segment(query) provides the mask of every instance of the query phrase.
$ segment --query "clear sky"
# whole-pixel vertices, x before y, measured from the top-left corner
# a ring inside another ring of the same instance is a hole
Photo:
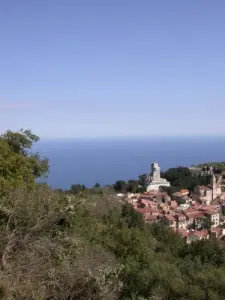
[[[225,0],[219,0],[45,0],[0,0],[0,131],[7,129],[31,128],[35,133],[45,138],[66,137],[97,136],[190,135],[225,135],[224,117],[225,113]]]

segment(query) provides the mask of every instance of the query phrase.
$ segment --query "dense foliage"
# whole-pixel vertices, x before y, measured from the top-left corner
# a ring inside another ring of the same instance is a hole
[[[40,177],[45,174],[48,170],[48,159],[41,159],[38,153],[32,153],[31,150],[33,144],[39,140],[38,136],[34,135],[30,130],[20,130],[20,132],[16,132],[8,131],[4,134],[0,136],[0,196],[5,195],[10,191],[18,187],[26,185],[28,188],[32,188],[35,186],[35,182],[36,178]]]
[[[134,211],[132,207],[127,204],[119,203],[110,189],[101,189],[101,193],[95,193],[87,190],[77,196],[71,196],[51,191],[46,185],[38,185],[31,193],[23,189],[12,192],[1,200],[1,228],[0,241],[1,259],[2,269],[0,273],[1,279],[0,291],[10,299],[127,299],[224,299],[225,289],[225,247],[222,241],[202,241],[187,245],[183,238],[173,233],[161,224],[149,225],[144,223],[141,215]]]
[[[190,168],[182,167],[179,167],[175,168],[171,168],[167,170],[168,171],[162,173],[162,176],[168,180],[171,184],[171,187],[168,189],[170,194],[171,190],[173,192],[182,188],[185,188],[190,190],[193,191],[194,187],[198,185],[207,185],[210,183],[211,175],[194,174],[188,169]]]
[[[88,190],[81,186],[79,190],[75,188],[74,192],[53,191],[46,185],[34,185],[32,189],[27,189],[27,181],[0,197],[0,260],[1,264],[0,277],[0,299],[37,300],[74,300],[78,299],[95,300],[101,299],[110,300],[159,300],[179,299],[186,300],[202,299],[223,300],[225,293],[225,246],[223,241],[200,241],[187,245],[184,239],[173,233],[162,224],[145,224],[141,216],[129,204],[120,202],[111,188],[102,188],[98,185]],[[10,167],[11,155],[3,169],[3,159],[0,160],[0,176],[6,180],[19,176],[14,168]],[[7,151],[12,151],[22,159],[29,158],[29,154],[7,147],[4,140]],[[29,174],[33,174],[33,164],[27,164]],[[18,171],[24,174],[23,164]],[[5,172],[11,176],[5,178]]]

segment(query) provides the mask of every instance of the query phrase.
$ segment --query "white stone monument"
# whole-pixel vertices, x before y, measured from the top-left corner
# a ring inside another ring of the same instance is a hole
[[[154,190],[158,191],[160,186],[165,186],[169,187],[170,186],[170,182],[169,182],[165,179],[161,178],[160,172],[160,168],[158,164],[156,162],[152,164],[152,175],[149,179],[148,185],[147,187],[147,191]]]

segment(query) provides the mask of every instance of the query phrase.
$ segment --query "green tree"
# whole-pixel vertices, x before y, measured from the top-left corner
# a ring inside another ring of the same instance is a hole
[[[4,195],[15,188],[21,186],[26,186],[31,189],[35,184],[36,179],[46,174],[49,168],[47,159],[42,159],[38,153],[32,153],[32,148],[33,144],[39,140],[39,137],[35,135],[29,130],[22,130],[22,129],[18,132],[8,131],[4,134],[0,136],[0,196]]]
[[[128,184],[129,186],[128,187],[128,191],[132,193],[134,193],[138,192],[138,181],[134,180],[129,180]]]
[[[72,184],[70,189],[69,192],[71,192],[73,194],[77,194],[85,190],[87,188],[83,185],[79,184]]]
[[[128,192],[128,185],[125,181],[121,180],[119,180],[113,185],[113,189],[114,188],[116,192],[120,192],[124,193]]]
[[[146,182],[147,174],[141,174],[138,179],[139,184],[143,186],[147,185],[146,184]]]
[[[205,229],[210,229],[214,223],[213,222],[212,223],[210,219],[205,217],[206,218],[203,218],[202,224],[202,228]]]

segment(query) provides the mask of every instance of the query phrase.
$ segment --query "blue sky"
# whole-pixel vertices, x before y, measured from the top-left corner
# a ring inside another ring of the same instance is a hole
[[[173,0],[64,0],[40,0],[36,1],[24,0],[0,0],[0,130],[26,128],[30,128],[43,138],[70,137],[172,135],[224,135],[225,86],[225,0],[191,0],[187,1]]]

